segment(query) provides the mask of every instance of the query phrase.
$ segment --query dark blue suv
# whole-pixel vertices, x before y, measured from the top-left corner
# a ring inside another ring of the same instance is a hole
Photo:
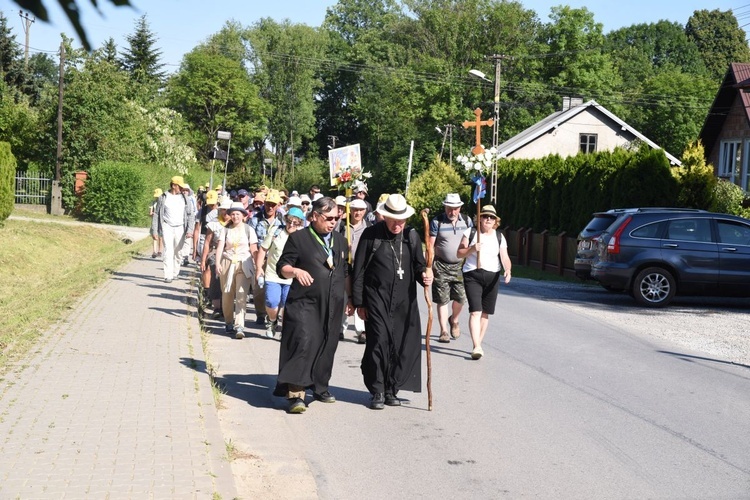
[[[663,307],[670,303],[675,295],[699,295],[750,296],[750,220],[731,215],[691,210],[665,210],[652,209],[640,212],[621,214],[599,237],[598,254],[591,268],[591,276],[607,289],[628,291],[640,305],[652,307]]]

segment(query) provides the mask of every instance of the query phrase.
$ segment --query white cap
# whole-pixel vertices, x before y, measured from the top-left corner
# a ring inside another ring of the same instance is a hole
[[[338,206],[346,206],[346,203],[347,201],[345,196],[340,195],[335,198],[335,201]]]
[[[367,205],[365,201],[361,199],[355,199],[350,202],[350,208],[355,209],[366,209]]]
[[[289,198],[287,202],[287,206],[292,206],[301,207],[302,205],[302,201],[300,197],[298,196],[294,196],[294,195]]]
[[[314,202],[318,200],[319,199],[323,198],[325,196],[321,193],[317,193],[313,195],[312,202]]]

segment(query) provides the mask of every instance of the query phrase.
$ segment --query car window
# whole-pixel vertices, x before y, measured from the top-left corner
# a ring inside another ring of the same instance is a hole
[[[666,238],[674,240],[685,241],[708,242],[712,241],[710,225],[710,219],[704,218],[699,219],[675,219],[668,221]]]
[[[717,220],[720,242],[722,243],[734,245],[750,245],[750,226],[735,221],[723,220]]]
[[[600,216],[596,216],[588,223],[583,231],[585,233],[601,233],[610,226],[616,217],[613,215],[602,215]]]
[[[664,224],[660,222],[657,222],[644,225],[634,230],[630,233],[631,237],[640,238],[647,238],[656,239],[660,238],[662,231],[661,229]]]

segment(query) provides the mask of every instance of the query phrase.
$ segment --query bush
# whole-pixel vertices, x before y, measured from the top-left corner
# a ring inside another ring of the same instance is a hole
[[[143,174],[144,166],[114,162],[104,162],[93,167],[90,171],[83,196],[82,213],[85,218],[96,222],[131,226],[140,225],[146,225],[148,221],[148,206],[152,198],[146,178]]]
[[[419,230],[422,236],[424,229],[420,214],[421,209],[430,208],[429,219],[444,211],[442,203],[447,193],[458,193],[465,204],[464,209],[468,206],[471,194],[471,188],[465,185],[465,181],[457,171],[444,162],[436,158],[430,166],[414,178],[410,184],[407,202],[417,211],[409,223]],[[472,215],[464,212],[465,215]]]
[[[678,206],[687,208],[710,209],[714,204],[717,179],[714,175],[713,168],[706,164],[703,145],[699,141],[695,143],[690,143],[683,154],[682,161],[682,166],[673,168],[673,173],[679,182],[679,192],[677,202]]]
[[[742,205],[744,198],[743,190],[738,186],[728,181],[721,179],[716,183],[714,190],[714,202],[710,209],[712,212],[725,213],[735,215],[743,215],[743,210]]]
[[[6,220],[12,212],[14,204],[14,182],[16,167],[16,159],[11,151],[9,142],[0,142],[0,222]]]

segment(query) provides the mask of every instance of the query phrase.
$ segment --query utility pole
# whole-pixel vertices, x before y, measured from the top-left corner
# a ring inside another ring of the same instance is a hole
[[[50,206],[50,213],[53,215],[62,215],[64,212],[62,206],[62,191],[60,183],[61,179],[62,141],[63,113],[63,91],[65,50],[63,41],[60,46],[59,80],[58,99],[57,126],[57,147],[56,154],[55,177],[52,183]]]
[[[31,24],[35,22],[35,18],[27,13],[22,12],[24,11],[19,11],[19,15],[24,21],[23,27],[25,35],[25,56],[24,60],[25,64],[24,68],[27,69],[28,68],[29,48],[29,44],[30,30]]]

